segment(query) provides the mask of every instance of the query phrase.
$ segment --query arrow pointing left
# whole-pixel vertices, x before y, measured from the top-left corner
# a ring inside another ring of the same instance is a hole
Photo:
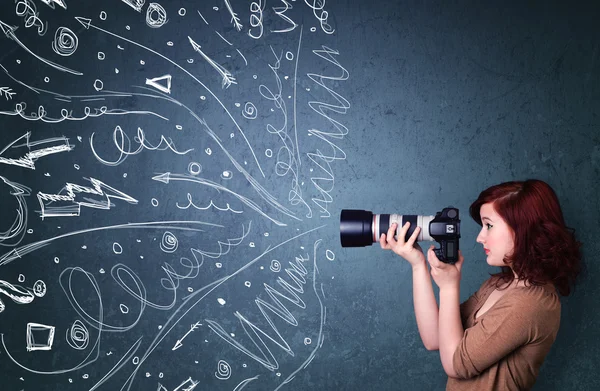
[[[0,163],[10,165],[14,165],[35,170],[35,161],[39,158],[48,155],[72,150],[75,146],[68,142],[68,138],[64,137],[56,137],[33,142],[30,141],[31,132],[27,132],[27,133],[13,141],[0,151]],[[11,158],[7,156],[9,150],[18,149],[20,153],[17,155],[22,155],[22,147],[26,147],[29,151],[22,156],[15,158]],[[21,141],[25,141],[24,143],[16,144]],[[44,145],[44,147],[39,146]]]

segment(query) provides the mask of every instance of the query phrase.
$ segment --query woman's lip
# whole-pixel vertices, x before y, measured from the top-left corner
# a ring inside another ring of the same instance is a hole
[[[490,250],[486,249],[485,252],[487,254],[489,254]]]

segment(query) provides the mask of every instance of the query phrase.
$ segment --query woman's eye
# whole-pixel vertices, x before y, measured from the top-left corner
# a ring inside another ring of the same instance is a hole
[[[488,222],[486,225],[486,226],[488,229],[492,228],[492,224],[491,226]]]

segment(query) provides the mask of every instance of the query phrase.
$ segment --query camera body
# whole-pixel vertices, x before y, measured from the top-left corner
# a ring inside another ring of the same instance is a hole
[[[437,241],[441,246],[433,250],[439,260],[453,265],[458,259],[460,228],[459,210],[451,206],[445,208],[434,216],[416,215],[382,214],[374,214],[369,211],[362,210],[342,209],[340,217],[340,237],[342,247],[363,247],[378,242],[382,233],[387,233],[391,224],[397,223],[396,238],[405,222],[411,222],[405,237],[406,242],[418,225],[421,229],[416,241]]]

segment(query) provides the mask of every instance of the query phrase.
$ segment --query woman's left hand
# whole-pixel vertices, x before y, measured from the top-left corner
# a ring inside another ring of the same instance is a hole
[[[445,288],[458,287],[460,286],[461,270],[464,260],[464,258],[461,251],[459,249],[459,260],[454,264],[448,264],[440,261],[437,257],[434,251],[435,246],[433,245],[428,249],[427,258],[431,268],[431,275],[440,289]]]

